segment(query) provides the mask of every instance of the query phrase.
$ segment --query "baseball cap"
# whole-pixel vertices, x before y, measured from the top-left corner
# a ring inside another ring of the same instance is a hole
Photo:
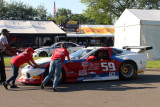
[[[5,33],[6,32],[11,32],[6,29],[2,29],[2,31],[0,31]]]
[[[27,51],[36,52],[32,49],[34,48],[29,47],[25,50]]]

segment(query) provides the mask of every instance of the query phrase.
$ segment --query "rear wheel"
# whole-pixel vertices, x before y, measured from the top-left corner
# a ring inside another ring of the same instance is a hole
[[[137,73],[137,69],[135,64],[134,63],[130,61],[127,61],[123,63],[122,64],[120,67],[119,76],[121,80],[129,80],[134,79]]]
[[[44,51],[40,53],[39,56],[40,57],[48,57],[48,56],[47,52],[44,52]]]

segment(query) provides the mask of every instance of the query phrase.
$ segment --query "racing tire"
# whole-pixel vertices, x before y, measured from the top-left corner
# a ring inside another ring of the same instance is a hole
[[[127,62],[123,62],[121,66],[120,65],[119,76],[120,80],[129,80],[134,79],[137,73],[137,69],[135,64],[134,63],[130,61],[125,61]]]
[[[65,75],[63,68],[60,74],[58,83],[62,83],[64,81]],[[49,73],[49,68],[50,67],[46,68],[44,75],[44,80],[45,78]],[[52,80],[49,80],[48,84],[54,83],[53,82],[54,78],[54,74],[52,78],[50,79]]]
[[[48,57],[48,56],[47,52],[44,52],[44,51],[40,53],[39,56],[40,57]]]

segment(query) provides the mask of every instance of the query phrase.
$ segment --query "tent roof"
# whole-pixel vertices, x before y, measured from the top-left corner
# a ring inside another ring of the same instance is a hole
[[[143,24],[152,25],[160,25],[160,10],[150,10],[134,9],[125,9],[125,10],[119,18],[115,24],[115,28],[119,27],[130,26]]]
[[[141,20],[145,20],[156,21],[160,21],[160,10],[149,10],[135,9],[125,9],[129,11]]]
[[[7,29],[11,32],[9,33],[25,34],[59,34],[66,35],[66,33],[62,30],[54,23],[51,21],[39,21],[23,20],[0,20],[0,30],[5,29]]]
[[[67,33],[67,37],[113,37],[114,35],[114,26],[112,25],[80,25],[79,30],[79,32],[77,33]]]

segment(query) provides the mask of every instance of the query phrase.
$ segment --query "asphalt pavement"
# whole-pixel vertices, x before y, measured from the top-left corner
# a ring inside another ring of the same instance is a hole
[[[40,86],[34,85],[25,85],[20,83],[16,81],[16,84],[21,88],[7,90],[2,86],[4,85],[0,85],[0,106],[3,107],[29,107],[27,106],[34,107],[55,107],[53,106],[60,107],[108,107],[106,106],[115,107],[159,107],[160,103],[159,101],[160,93],[159,94],[160,88],[160,72],[158,71],[146,71],[144,75],[136,77],[134,80],[126,81],[106,81],[92,82],[68,83],[64,83],[59,85],[59,88],[60,92],[53,92],[51,86],[52,85],[47,86],[44,90],[41,90]],[[6,68],[7,79],[8,78],[12,75],[12,69],[10,68]]]

